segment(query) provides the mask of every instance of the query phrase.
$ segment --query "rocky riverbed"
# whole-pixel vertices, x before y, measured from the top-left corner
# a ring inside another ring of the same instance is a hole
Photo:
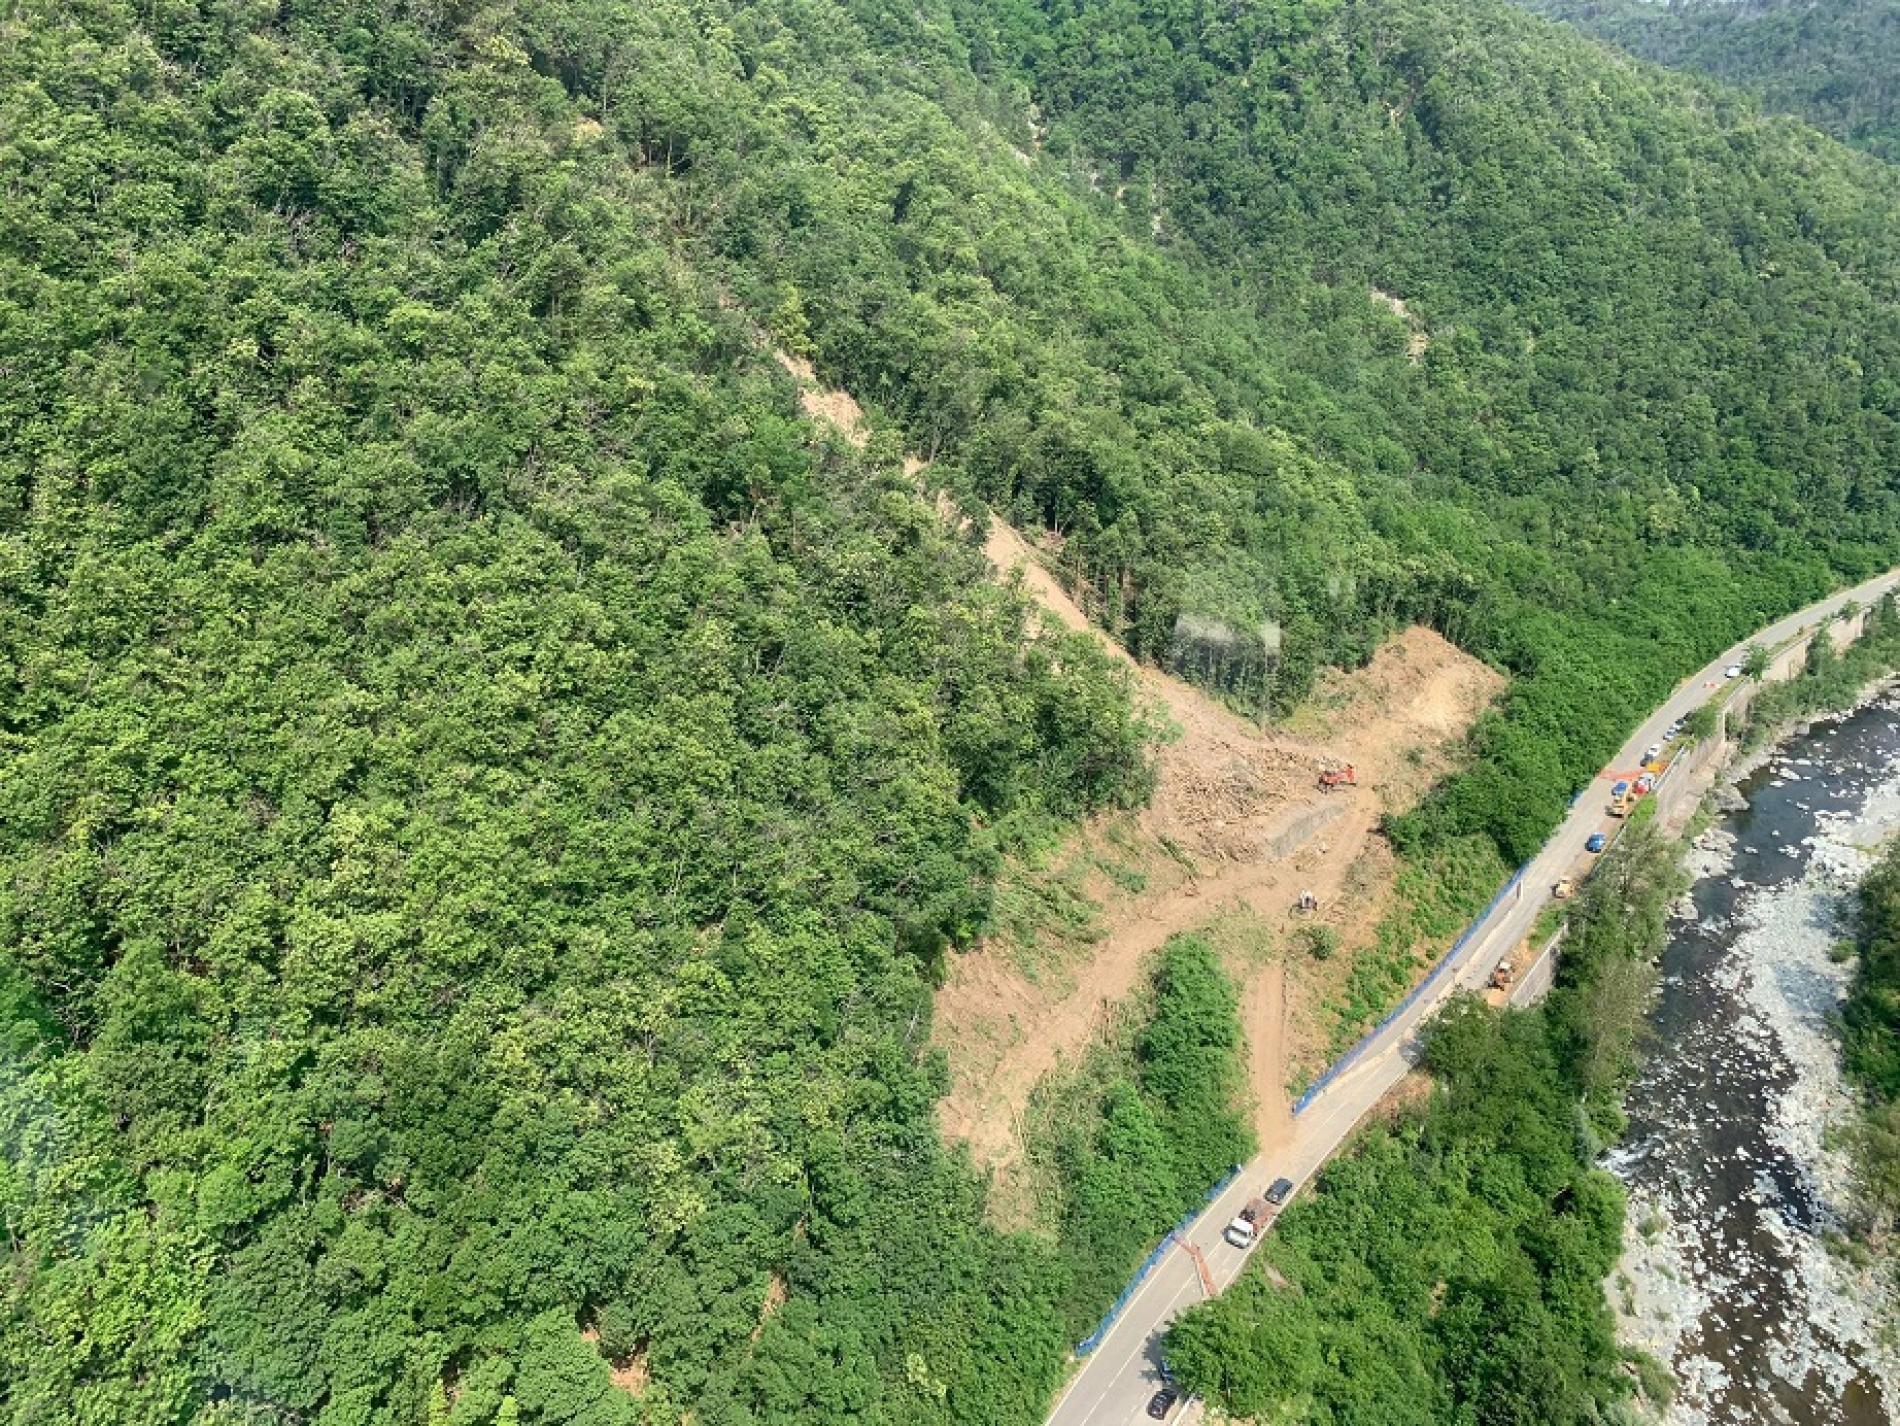
[[[1830,1138],[1854,1104],[1839,1068],[1836,1016],[1853,968],[1840,954],[1853,888],[1883,841],[1900,831],[1900,703],[1888,695],[1795,734],[1735,786],[1728,817],[1701,837],[1689,860],[1695,885],[1665,952],[1647,1065],[1631,1098],[1632,1132],[1608,1163],[1631,1190],[1626,1252],[1609,1285],[1626,1340],[1669,1365],[1679,1385],[1667,1419],[1682,1426],[1752,1426],[1753,1422],[1879,1426],[1900,1419],[1900,1357],[1882,1324],[1900,1324],[1884,1275],[1858,1267],[1830,1247],[1852,1212],[1846,1165]]]

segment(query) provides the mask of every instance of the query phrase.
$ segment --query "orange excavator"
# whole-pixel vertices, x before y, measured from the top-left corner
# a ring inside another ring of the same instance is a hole
[[[1353,764],[1347,764],[1342,767],[1321,770],[1317,784],[1322,791],[1331,792],[1343,786],[1356,786],[1356,773]]]

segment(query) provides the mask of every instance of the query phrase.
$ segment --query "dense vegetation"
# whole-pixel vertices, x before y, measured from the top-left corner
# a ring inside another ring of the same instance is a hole
[[[937,1142],[927,994],[936,959],[983,928],[999,857],[1035,830],[1144,793],[1143,732],[1116,671],[1085,641],[1037,633],[903,471],[894,434],[857,454],[811,429],[768,348],[812,356],[936,465],[930,478],[1061,533],[1065,573],[1133,647],[1273,707],[1401,621],[1423,618],[1519,675],[1473,774],[1397,831],[1415,847],[1471,835],[1521,856],[1623,727],[1683,669],[1768,613],[1891,561],[1900,541],[1900,187],[1877,165],[1598,53],[1486,0],[1330,0],[1296,11],[1204,5],[845,0],[14,0],[0,18],[0,1007],[8,1056],[0,1066],[0,1415],[24,1422],[568,1423],[1025,1422],[1038,1418],[1070,1325],[1103,1287],[1049,1243],[982,1227],[980,1179]],[[1175,1081],[1135,1085],[1152,1118],[1215,1082],[1215,1030]],[[1217,1135],[1173,1154],[1180,1194],[1227,1149]],[[1110,1175],[1126,1141],[1103,1138],[1077,1164]],[[1420,329],[1367,297],[1399,293]]]
[[[1900,4],[1893,0],[1676,0],[1653,4],[1642,0],[1522,0],[1527,8],[1573,24],[1650,61],[1711,76],[1759,93],[1769,108],[1798,117],[1890,161],[1900,161]]]
[[[1900,1101],[1900,853],[1890,853],[1859,888],[1859,961],[1854,989],[1845,1011],[1845,1059],[1849,1073],[1882,1103]]]
[[[1146,770],[1120,677],[1084,638],[1039,635],[896,471],[818,442],[752,331],[668,246],[672,199],[497,30],[453,41],[365,8],[10,7],[0,25],[7,200],[0,207],[0,678],[0,1000],[10,1053],[0,1069],[0,1211],[7,1225],[0,1414],[8,1422],[484,1422],[769,1421],[1031,1421],[1065,1347],[1065,1268],[1050,1250],[981,1228],[982,1184],[938,1146],[925,1042],[930,961],[983,922],[987,881],[1014,827],[1140,797]],[[641,1402],[609,1386],[602,1351],[651,1376]]]
[[[1029,1151],[1048,1162],[1050,1187],[1037,1207],[1057,1240],[1071,1275],[1065,1306],[1071,1339],[1080,1340],[1127,1282],[1132,1268],[1188,1210],[1200,1206],[1208,1190],[1254,1151],[1251,1130],[1244,1113],[1238,1000],[1213,951],[1196,937],[1171,940],[1156,962],[1152,1005],[1126,1047],[1106,1046],[1078,1069],[1046,1086],[1031,1112],[1039,1127]]]
[[[1854,983],[1844,1009],[1844,1058],[1847,1074],[1864,1092],[1866,1104],[1850,1138],[1864,1204],[1876,1235],[1886,1240],[1900,1220],[1900,849],[1890,848],[1874,871],[1865,878],[1858,889],[1857,962]]]
[[[1378,1128],[1324,1170],[1314,1195],[1288,1209],[1252,1267],[1228,1293],[1185,1314],[1168,1337],[1169,1359],[1180,1379],[1240,1415],[1258,1420],[1397,1426],[1482,1422],[1565,1426],[1619,1419],[1614,1410],[1632,1391],[1601,1286],[1622,1245],[1623,1191],[1593,1161],[1622,1128],[1621,1096],[1635,1069],[1635,1049],[1670,901],[1681,885],[1672,845],[1633,827],[1585,885],[1571,917],[1557,987],[1536,1012],[1493,1012],[1474,998],[1455,1004],[1433,1024],[1425,1058],[1435,1084],[1428,1106],[1391,1128]]]

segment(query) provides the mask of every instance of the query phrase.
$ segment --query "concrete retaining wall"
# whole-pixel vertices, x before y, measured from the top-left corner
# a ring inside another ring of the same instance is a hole
[[[1674,822],[1686,816],[1702,795],[1707,780],[1698,775],[1722,761],[1729,749],[1723,721],[1715,733],[1678,755],[1673,761],[1667,776],[1662,778],[1653,794],[1656,804],[1656,817],[1663,822]]]
[[[1809,647],[1813,637],[1811,633],[1797,640],[1772,659],[1760,678],[1763,683],[1790,681],[1797,676],[1805,665]]]
[[[1272,837],[1267,847],[1266,856],[1268,860],[1284,860],[1301,848],[1346,812],[1350,793],[1334,793],[1328,802],[1302,815]]]
[[[1567,928],[1560,926],[1545,943],[1529,967],[1525,969],[1508,995],[1508,1002],[1512,1007],[1522,1008],[1541,1000],[1553,984],[1558,950]]]
[[[1711,769],[1726,757],[1731,747],[1729,728],[1742,720],[1762,684],[1787,681],[1797,676],[1805,666],[1808,650],[1818,628],[1800,637],[1776,655],[1758,682],[1750,679],[1735,687],[1726,701],[1715,733],[1677,756],[1656,789],[1657,818],[1680,826],[1712,780]],[[1846,648],[1864,633],[1872,610],[1864,609],[1824,627],[1836,650]]]
[[[1852,615],[1835,622],[1830,628],[1830,636],[1837,651],[1844,648],[1858,639],[1866,630],[1872,611],[1871,607],[1858,610]]]

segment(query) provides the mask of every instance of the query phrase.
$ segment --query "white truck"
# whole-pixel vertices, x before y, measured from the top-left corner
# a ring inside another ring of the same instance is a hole
[[[1257,1240],[1261,1227],[1266,1221],[1269,1209],[1263,1196],[1250,1201],[1229,1223],[1223,1231],[1223,1237],[1232,1246],[1243,1249],[1251,1247]]]
[[[1254,1244],[1277,1210],[1293,1192],[1294,1184],[1289,1178],[1278,1178],[1268,1187],[1263,1195],[1250,1201],[1223,1230],[1223,1236],[1230,1245],[1243,1249],[1249,1248]]]

